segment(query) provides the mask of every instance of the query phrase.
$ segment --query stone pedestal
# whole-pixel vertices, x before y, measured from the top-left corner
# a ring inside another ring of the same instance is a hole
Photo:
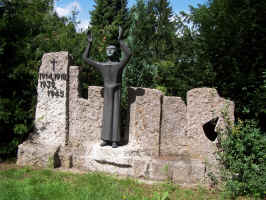
[[[191,159],[185,156],[181,156],[168,158],[147,156],[147,153],[137,149],[135,146],[128,145],[113,149],[111,146],[101,147],[99,143],[92,145],[92,148],[87,148],[87,151],[85,153],[85,160],[83,168],[90,171],[99,171],[113,174],[133,177],[142,179],[158,181],[162,181],[167,180],[175,182],[184,185],[195,185],[199,183],[204,181],[203,178],[205,173],[204,166],[199,160]]]
[[[28,141],[24,143],[20,145],[19,144],[18,157],[17,164],[20,165],[28,165],[40,167],[47,167],[52,168],[60,166],[58,158],[59,146],[53,145],[49,145],[49,146],[41,144],[35,144],[29,141]]]

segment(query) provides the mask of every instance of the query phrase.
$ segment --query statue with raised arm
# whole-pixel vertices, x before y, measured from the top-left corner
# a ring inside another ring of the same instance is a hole
[[[131,52],[121,39],[123,32],[121,27],[119,27],[119,34],[118,38],[120,45],[121,50],[123,51],[125,55],[123,59],[119,62],[115,60],[115,55],[116,47],[112,45],[106,48],[106,53],[108,57],[108,62],[103,63],[94,61],[88,58],[91,45],[92,41],[92,33],[88,30],[88,45],[83,55],[83,59],[90,65],[94,67],[99,70],[103,77],[104,81],[104,98],[103,119],[101,137],[102,141],[101,146],[112,145],[113,148],[117,148],[120,140],[120,99],[121,91],[122,73],[131,56]]]

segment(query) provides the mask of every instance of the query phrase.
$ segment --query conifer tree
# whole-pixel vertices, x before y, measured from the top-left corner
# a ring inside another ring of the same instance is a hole
[[[95,45],[92,51],[92,56],[95,56],[99,60],[104,61],[106,58],[104,51],[107,45],[114,44],[112,45],[117,45],[118,29],[119,25],[123,27],[123,29],[127,29],[128,23],[129,25],[128,18],[128,11],[126,7],[127,5],[127,0],[94,0],[96,4],[94,9],[91,13],[91,23]]]
[[[98,28],[102,28],[102,29],[106,26],[113,24],[113,23],[118,24],[122,24],[122,20],[126,19],[127,15],[127,10],[126,5],[127,7],[127,0],[94,0],[96,4],[95,7],[95,11],[94,9],[91,13],[91,24],[92,26],[96,26]]]
[[[154,25],[155,31],[153,47],[155,52],[156,59],[159,60],[163,59],[165,60],[167,56],[171,54],[173,50],[173,39],[175,38],[176,30],[174,16],[172,8],[170,5],[169,0],[150,0],[149,3],[149,7],[151,7],[152,13],[154,16],[156,20]]]
[[[173,53],[174,40],[176,36],[176,29],[173,11],[171,6],[168,0],[138,0],[136,5],[131,9],[131,25],[129,41],[134,56],[133,56],[129,65],[127,69],[127,74],[126,78],[129,86],[144,87],[157,87],[156,79],[158,70],[156,69],[161,66],[162,61],[169,59]]]

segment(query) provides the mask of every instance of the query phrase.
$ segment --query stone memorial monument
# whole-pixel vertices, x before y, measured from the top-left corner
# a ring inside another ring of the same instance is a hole
[[[68,137],[68,125],[69,115],[68,108],[69,100],[68,96],[69,78],[69,56],[68,52],[60,52],[56,53],[49,53],[44,55],[42,59],[42,64],[39,70],[38,85],[37,91],[38,95],[35,118],[35,128],[34,133],[31,134],[29,140],[19,146],[19,154],[24,155],[22,160],[18,159],[18,164],[29,164],[41,166],[48,162],[49,159],[53,157],[61,145],[67,143]]]
[[[130,59],[131,53],[127,46],[123,42],[121,39],[123,33],[121,27],[119,27],[119,34],[118,39],[120,44],[120,48],[121,48],[125,55],[122,61],[118,62],[115,58],[116,47],[112,45],[106,48],[106,53],[109,59],[107,63],[102,63],[94,61],[88,58],[89,51],[91,46],[92,38],[92,33],[88,30],[88,45],[83,55],[83,59],[90,65],[91,65],[101,72],[102,76],[104,79],[104,97],[103,120],[103,125],[101,134],[101,138],[103,141],[100,146],[105,146],[111,143],[113,148],[116,148],[120,139],[120,101],[121,91],[122,73],[124,68]]]
[[[19,165],[26,165],[57,168],[70,168],[88,171],[98,171],[133,177],[140,179],[160,181],[169,180],[182,185],[208,184],[210,180],[208,176],[209,171],[216,173],[218,164],[215,158],[218,141],[217,136],[222,133],[226,126],[234,124],[234,103],[219,96],[218,92],[212,88],[196,88],[187,92],[187,104],[179,97],[164,96],[159,90],[146,88],[128,88],[128,110],[126,134],[128,135],[128,144],[115,148],[119,139],[119,106],[121,75],[123,68],[130,57],[130,53],[126,46],[120,41],[121,48],[127,56],[120,62],[111,61],[106,63],[100,63],[87,59],[90,45],[86,49],[84,56],[88,62],[97,68],[103,73],[104,81],[104,87],[94,86],[88,86],[88,99],[79,96],[79,79],[80,67],[71,65],[70,55],[66,52],[44,53],[39,71],[37,94],[38,92],[35,120],[35,127],[33,132],[25,142],[19,145],[17,163]],[[100,146],[101,139],[108,141],[112,145]],[[103,88],[105,97],[101,95]],[[89,34],[89,44],[92,38]],[[107,103],[105,96],[111,103]]]

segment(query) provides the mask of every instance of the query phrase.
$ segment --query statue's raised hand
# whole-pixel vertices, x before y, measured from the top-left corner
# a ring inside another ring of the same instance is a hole
[[[92,34],[91,30],[88,30],[87,35],[88,42],[91,43],[92,41]]]
[[[121,26],[119,26],[119,33],[118,40],[121,40],[123,34],[123,30]]]

